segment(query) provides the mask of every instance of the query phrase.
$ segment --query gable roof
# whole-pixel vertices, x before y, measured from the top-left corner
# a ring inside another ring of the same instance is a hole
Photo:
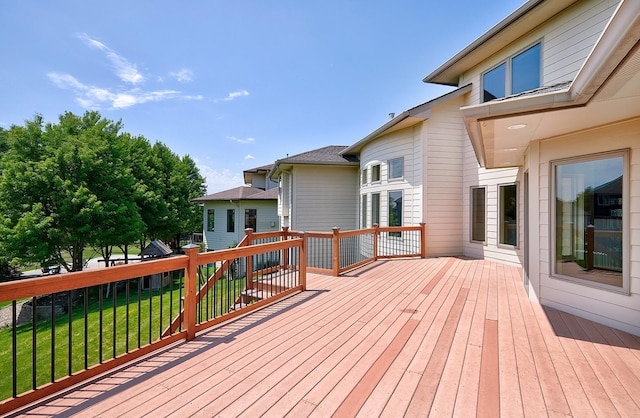
[[[250,184],[252,181],[252,175],[257,174],[268,174],[271,170],[273,166],[273,164],[269,164],[262,166],[258,167],[249,169],[243,171],[243,176],[245,183],[246,184]]]
[[[240,200],[277,200],[278,194],[278,189],[276,188],[270,189],[265,191],[261,189],[247,186],[241,186],[239,187],[223,191],[193,199],[192,201],[197,202]]]
[[[356,154],[360,152],[365,145],[383,135],[412,126],[429,118],[431,109],[435,106],[471,91],[472,85],[468,84],[453,91],[438,97],[415,107],[401,113],[356,143],[342,151],[343,154]]]
[[[343,155],[343,152],[349,147],[343,146],[330,145],[328,146],[287,157],[276,161],[268,176],[272,178],[277,174],[285,167],[289,168],[294,165],[325,165],[329,166],[333,165],[344,166],[359,166],[359,161],[357,157],[352,155]]]

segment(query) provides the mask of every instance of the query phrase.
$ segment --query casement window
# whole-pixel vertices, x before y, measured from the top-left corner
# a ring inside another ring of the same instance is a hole
[[[404,174],[403,171],[403,164],[404,160],[401,156],[400,158],[396,158],[388,161],[388,179],[395,179],[402,178]]]
[[[235,209],[227,209],[227,232],[235,232]]]
[[[379,182],[381,179],[381,169],[380,164],[376,164],[371,167],[371,181],[374,182]]]
[[[486,242],[486,187],[472,187],[471,190],[471,241],[480,242]]]
[[[388,217],[389,215],[388,224],[390,226],[402,226],[402,191],[390,191],[388,194]],[[402,232],[390,232],[388,236],[393,236],[400,237]]]
[[[541,43],[538,43],[508,59],[482,75],[482,88],[483,92],[482,101],[485,102],[530,90],[540,87],[541,83]]]
[[[365,168],[362,170],[361,183],[363,185],[364,185],[368,183],[368,172],[367,168]]]
[[[245,229],[251,228],[255,233],[256,231],[257,217],[257,209],[245,209]]]
[[[518,209],[517,204],[517,184],[510,184],[508,185],[501,185],[498,187],[499,195],[499,223],[498,227],[499,233],[499,244],[513,246],[517,246],[518,242],[518,232],[517,213]]]
[[[207,231],[214,231],[215,223],[215,210],[213,209],[208,209],[207,212]]]
[[[367,195],[362,195],[361,198],[361,228],[364,228],[363,229],[367,227]]]
[[[372,199],[371,206],[371,219],[372,225],[375,224],[380,224],[380,193],[372,193],[371,198]]]
[[[552,219],[555,223],[552,227],[554,275],[601,287],[624,291],[628,290],[628,274],[625,270],[628,244],[628,237],[624,228],[628,203],[628,189],[626,185],[628,168],[628,151],[610,153],[552,162]]]

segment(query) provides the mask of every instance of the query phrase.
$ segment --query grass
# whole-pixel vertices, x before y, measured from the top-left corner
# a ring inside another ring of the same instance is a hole
[[[63,377],[101,362],[100,350],[102,346],[102,361],[127,352],[127,343],[129,351],[159,339],[160,335],[180,312],[181,280],[174,276],[172,290],[167,286],[161,291],[143,290],[138,299],[138,279],[129,279],[129,303],[127,304],[126,285],[120,285],[114,302],[112,289],[108,298],[104,298],[102,312],[102,325],[100,318],[99,291],[97,287],[89,289],[89,303],[87,307],[86,340],[85,345],[85,319],[83,297],[75,303],[71,313],[71,327],[68,313],[56,317],[53,333],[51,319],[39,320],[33,333],[31,322],[17,327],[17,390],[18,394],[32,389],[34,374],[37,387]],[[219,280],[210,292],[209,303],[200,310],[202,320],[209,311],[209,316],[218,316],[228,311],[229,301],[243,289],[244,278],[232,280]],[[12,332],[10,327],[0,329],[0,378],[0,400],[12,397]],[[36,342],[34,371],[32,346],[34,335]],[[162,324],[159,316],[162,299]],[[52,351],[55,351],[55,360],[52,367]],[[212,302],[215,293],[217,304]],[[228,289],[232,296],[226,297]]]

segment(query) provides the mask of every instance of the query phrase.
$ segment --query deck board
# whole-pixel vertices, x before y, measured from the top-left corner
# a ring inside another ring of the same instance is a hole
[[[380,261],[337,277],[309,274],[308,290],[199,334],[195,340],[170,347],[78,387],[18,412],[16,416],[245,416],[290,417],[455,416],[632,416],[640,416],[640,338],[528,301],[521,282],[521,270],[514,266],[481,260],[446,257],[442,258]]]

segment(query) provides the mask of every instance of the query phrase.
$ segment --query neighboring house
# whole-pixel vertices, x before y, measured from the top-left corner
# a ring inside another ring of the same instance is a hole
[[[208,250],[216,250],[225,249],[238,244],[245,237],[245,229],[251,228],[256,232],[264,232],[280,230],[277,208],[278,191],[277,184],[269,180],[267,175],[273,166],[269,165],[244,171],[244,180],[252,186],[243,186],[193,199],[194,202],[202,203],[203,209],[203,231],[205,247]]]
[[[274,164],[268,177],[278,181],[280,193],[278,201],[278,213],[281,225],[296,231],[330,231],[334,226],[344,230],[358,229],[357,205],[359,164],[357,158],[340,154],[348,147],[344,146],[328,146],[278,160]]]
[[[524,283],[532,300],[640,335],[640,6],[637,0],[612,1],[530,0],[426,77],[423,81],[459,87],[473,85],[459,113],[469,135],[472,151],[465,155],[464,186],[464,255],[499,258],[497,251],[505,253],[506,259],[524,266]],[[468,162],[478,163],[474,169]]]

